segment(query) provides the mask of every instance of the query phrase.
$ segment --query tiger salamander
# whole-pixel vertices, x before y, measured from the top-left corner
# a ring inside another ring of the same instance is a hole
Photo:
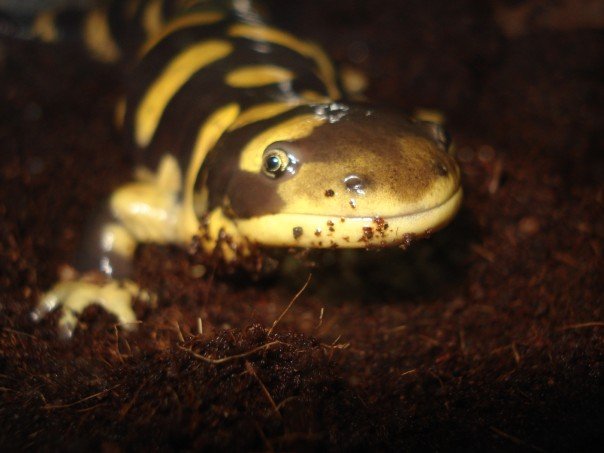
[[[130,302],[140,289],[129,279],[132,257],[137,245],[144,242],[188,244],[197,235],[205,252],[219,252],[226,262],[247,256],[251,247],[350,248],[398,245],[411,236],[422,236],[446,225],[457,212],[462,196],[459,168],[450,150],[447,136],[441,125],[413,118],[389,109],[347,99],[331,62],[319,46],[269,25],[250,0],[206,1],[133,0],[111,2],[107,9],[44,12],[34,21],[30,33],[48,43],[77,35],[93,56],[107,62],[124,61],[129,68],[127,94],[117,107],[117,119],[139,162],[132,181],[114,190],[87,239],[77,270],[84,272],[97,268],[107,277],[103,282],[82,278],[58,283],[42,296],[33,316],[38,320],[57,307],[64,308],[59,324],[68,335],[74,330],[78,314],[91,303],[99,303],[126,325],[136,321]]]

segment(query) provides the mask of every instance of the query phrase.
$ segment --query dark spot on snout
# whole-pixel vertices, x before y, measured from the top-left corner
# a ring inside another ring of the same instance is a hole
[[[448,167],[444,164],[442,162],[438,162],[435,164],[436,174],[443,177],[448,175]]]
[[[334,190],[330,189],[329,189],[325,191],[325,196],[328,197],[333,197],[335,194]]]
[[[356,175],[350,175],[345,177],[343,181],[347,191],[350,191],[360,195],[365,195],[367,183],[360,177]]]
[[[293,228],[293,235],[294,239],[296,239],[300,238],[303,234],[303,228],[298,226]]]

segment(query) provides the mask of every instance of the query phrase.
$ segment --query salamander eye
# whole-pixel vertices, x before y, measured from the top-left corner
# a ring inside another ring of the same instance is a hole
[[[263,159],[262,170],[265,175],[271,178],[277,178],[287,172],[291,173],[295,173],[295,165],[297,162],[295,158],[287,153],[283,150],[278,148],[274,148],[266,151]]]
[[[282,161],[281,156],[280,156],[276,154],[272,154],[268,156],[267,157],[265,161],[265,168],[267,172],[272,173],[279,171],[282,167]]]
[[[279,176],[284,172],[287,167],[289,160],[287,154],[281,150],[277,149],[273,149],[266,153],[264,157],[263,164],[263,170],[266,175],[272,178],[275,178]]]

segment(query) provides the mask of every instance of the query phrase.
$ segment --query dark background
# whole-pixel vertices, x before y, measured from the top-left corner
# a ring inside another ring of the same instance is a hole
[[[113,326],[115,320],[98,308],[88,309],[72,341],[57,339],[55,315],[37,325],[27,317],[40,293],[49,287],[76,247],[87,215],[113,188],[129,179],[132,162],[112,127],[113,107],[122,87],[120,71],[94,63],[72,45],[51,46],[0,40],[0,445],[6,447],[118,449],[122,448],[284,450],[532,450],[543,451],[594,450],[603,441],[603,351],[602,262],[604,227],[602,71],[604,11],[595,1],[366,1],[348,0],[267,2],[277,24],[322,43],[340,66],[362,71],[368,76],[370,99],[412,111],[418,106],[443,111],[456,142],[465,191],[464,207],[451,226],[408,250],[318,257],[324,264],[314,272],[310,285],[272,332],[268,331],[309,274],[303,266],[257,283],[197,272],[202,264],[211,269],[205,257],[172,247],[144,246],[138,251],[136,281],[159,295],[156,309],[135,305],[142,323],[134,334]],[[232,357],[220,364],[203,360]],[[198,317],[203,321],[203,334],[198,335]]]

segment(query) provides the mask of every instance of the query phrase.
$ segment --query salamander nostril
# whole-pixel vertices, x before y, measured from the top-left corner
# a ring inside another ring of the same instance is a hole
[[[436,162],[438,163],[435,163],[435,167],[437,175],[442,176],[447,176],[448,172],[448,167],[444,164],[440,162]]]
[[[355,175],[350,175],[345,177],[343,181],[347,190],[355,193],[361,195],[365,195],[365,190],[366,186],[363,180],[359,176]]]

